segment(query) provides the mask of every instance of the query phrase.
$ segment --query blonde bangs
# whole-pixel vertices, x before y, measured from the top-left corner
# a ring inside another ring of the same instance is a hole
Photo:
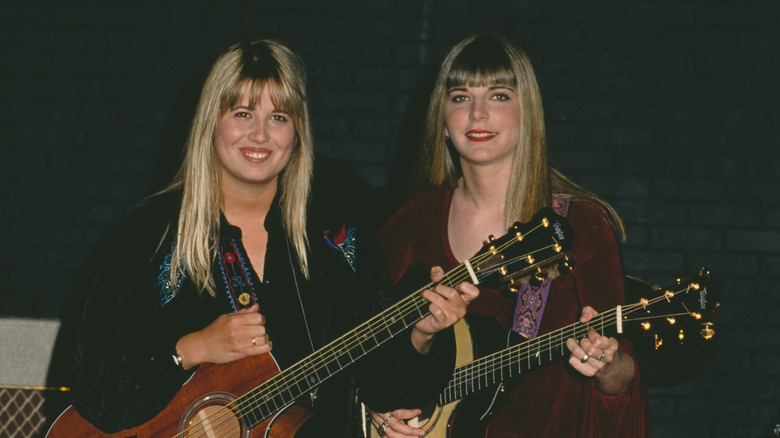
[[[482,87],[496,85],[510,86],[514,89],[518,89],[518,81],[512,61],[504,50],[502,50],[491,44],[485,44],[478,40],[465,47],[454,60],[447,76],[445,84],[447,90],[461,86]]]
[[[289,86],[284,86],[280,81],[269,78],[242,78],[233,85],[226,88],[219,101],[219,110],[220,114],[224,114],[240,106],[245,95],[245,91],[249,91],[249,107],[254,108],[260,103],[263,91],[267,86],[272,103],[276,110],[290,114],[294,118],[298,118],[300,114],[301,102],[301,97],[296,94]]]

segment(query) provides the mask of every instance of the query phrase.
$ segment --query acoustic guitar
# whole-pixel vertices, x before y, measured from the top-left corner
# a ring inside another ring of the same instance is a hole
[[[671,288],[663,289],[656,285],[647,288],[647,295],[634,302],[597,315],[586,323],[576,323],[527,341],[514,332],[510,332],[510,347],[481,358],[474,360],[472,337],[465,319],[458,322],[455,327],[457,346],[456,368],[449,382],[439,395],[436,405],[426,410],[419,416],[408,421],[410,425],[421,428],[427,432],[424,436],[432,438],[453,438],[483,436],[493,413],[501,405],[501,395],[511,381],[555,361],[569,357],[570,353],[565,343],[568,338],[581,339],[592,329],[605,336],[629,335],[636,338],[640,333],[654,330],[653,326],[659,324],[668,332],[668,326],[685,326],[684,317],[697,323],[702,338],[709,339],[714,336],[713,321],[720,307],[719,294],[712,283],[709,270],[703,267],[695,278],[685,284],[680,280]],[[371,438],[380,438],[377,429],[371,425]],[[677,335],[681,341],[685,330],[680,329]]]
[[[317,386],[428,315],[429,302],[420,295],[423,291],[433,288],[435,284],[430,283],[282,372],[270,353],[246,358],[226,364],[202,364],[189,381],[185,383],[168,406],[147,423],[117,433],[107,434],[94,427],[71,406],[60,415],[47,434],[49,438],[72,437],[229,437],[291,437],[313,413],[300,401]],[[572,232],[567,221],[548,208],[543,208],[528,223],[515,223],[505,235],[497,239],[490,235],[488,243],[473,257],[446,273],[441,283],[454,286],[466,280],[476,284],[493,281],[511,282],[518,277],[528,275],[548,264],[565,263],[572,246]]]

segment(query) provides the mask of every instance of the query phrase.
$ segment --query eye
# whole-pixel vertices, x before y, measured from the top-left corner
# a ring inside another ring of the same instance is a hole
[[[243,111],[237,111],[234,113],[234,117],[239,118],[247,118],[251,117],[251,114],[249,112]]]
[[[491,98],[494,100],[501,101],[505,101],[510,100],[510,99],[509,95],[501,93],[496,93],[498,94],[494,94]]]
[[[451,101],[456,103],[463,102],[469,99],[468,98],[466,95],[458,94],[457,94],[452,96],[451,97]]]
[[[288,121],[288,117],[286,115],[282,114],[273,114],[272,116],[271,114],[271,119],[275,121],[282,122],[286,122]]]

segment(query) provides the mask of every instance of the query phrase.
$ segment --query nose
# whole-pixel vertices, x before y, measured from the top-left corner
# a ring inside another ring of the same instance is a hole
[[[474,99],[472,102],[470,114],[471,119],[476,121],[483,120],[488,118],[488,113],[486,103],[483,99]]]
[[[258,118],[252,123],[248,137],[251,140],[258,143],[264,143],[268,138],[266,121],[261,118]]]

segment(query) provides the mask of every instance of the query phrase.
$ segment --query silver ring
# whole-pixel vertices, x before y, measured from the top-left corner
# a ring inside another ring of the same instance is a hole
[[[590,357],[587,353],[580,359],[581,361],[581,363],[586,363]]]
[[[606,352],[603,350],[601,355],[596,359],[599,361],[603,361],[603,360],[605,356]]]
[[[389,425],[387,420],[386,420],[379,426],[378,431],[378,433],[380,437],[385,437],[386,433],[386,430]]]

